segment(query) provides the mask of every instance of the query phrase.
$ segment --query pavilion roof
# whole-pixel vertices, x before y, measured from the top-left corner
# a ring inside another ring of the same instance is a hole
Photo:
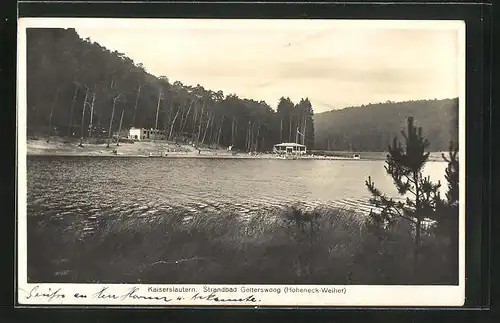
[[[306,146],[301,144],[295,143],[282,143],[274,145],[276,147],[304,147]]]

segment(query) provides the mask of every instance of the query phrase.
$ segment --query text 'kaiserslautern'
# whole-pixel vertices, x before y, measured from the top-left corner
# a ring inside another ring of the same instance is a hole
[[[148,292],[163,293],[192,293],[196,292],[196,289],[192,287],[148,287]]]

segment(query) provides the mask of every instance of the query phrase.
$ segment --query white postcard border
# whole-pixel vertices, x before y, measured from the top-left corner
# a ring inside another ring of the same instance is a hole
[[[459,286],[366,286],[354,285],[338,286],[316,285],[179,285],[110,284],[27,284],[27,231],[26,210],[27,193],[26,162],[27,158],[26,139],[26,28],[35,27],[51,27],[72,28],[84,26],[114,28],[130,28],[132,24],[142,24],[150,28],[167,25],[180,26],[185,22],[198,23],[193,19],[177,19],[173,20],[151,19],[65,18],[20,18],[18,26],[17,131],[17,224],[16,229],[17,249],[17,297],[15,301],[21,305],[97,305],[194,306],[204,305],[213,306],[388,306],[462,306],[465,301],[465,166],[466,159],[465,134],[465,41],[465,22],[461,21],[371,20],[329,20],[330,24],[353,28],[369,26],[373,28],[427,28],[434,29],[449,28],[457,30],[459,39],[459,137],[460,182],[459,189],[460,226],[459,239]],[[309,20],[311,26],[319,27],[324,20]],[[225,20],[217,23],[232,23],[239,26],[241,21]],[[273,22],[262,20],[258,24],[263,28]],[[287,25],[286,20],[279,20],[283,25]],[[34,297],[37,293],[46,297]],[[293,20],[293,25],[298,25],[297,20]],[[237,292],[228,292],[234,288]]]

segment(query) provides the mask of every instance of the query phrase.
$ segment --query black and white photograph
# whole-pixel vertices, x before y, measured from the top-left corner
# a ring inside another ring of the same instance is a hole
[[[20,18],[18,36],[18,220],[18,303],[23,304],[103,305],[370,306],[458,306],[464,304],[465,206],[465,23],[458,21],[215,19]]]

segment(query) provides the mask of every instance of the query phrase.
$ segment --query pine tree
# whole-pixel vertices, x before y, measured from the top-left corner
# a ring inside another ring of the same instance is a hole
[[[439,194],[440,183],[433,184],[429,177],[424,177],[422,173],[423,168],[429,157],[429,153],[425,151],[429,144],[428,140],[422,137],[422,127],[415,127],[413,117],[408,117],[407,122],[407,132],[402,131],[405,143],[405,147],[394,137],[392,145],[388,147],[389,153],[387,157],[385,169],[392,179],[401,197],[406,197],[405,201],[401,200],[396,201],[388,197],[377,188],[369,176],[366,185],[372,196],[370,202],[375,206],[380,209],[380,213],[371,213],[371,220],[381,227],[393,225],[398,219],[403,219],[412,223],[414,230],[414,245],[413,250],[414,274],[417,275],[419,250],[421,241],[422,225],[424,220],[431,218],[436,207],[441,201]]]
[[[458,258],[459,215],[459,170],[458,147],[451,141],[448,156],[442,153],[442,158],[448,163],[447,167],[444,174],[448,184],[446,195],[446,199],[441,201],[437,208],[433,218],[435,222],[433,228],[437,238],[443,238],[449,249],[450,255],[453,260],[450,265],[453,271],[457,265],[456,262]]]
[[[439,237],[443,237],[448,250],[448,254],[444,256],[445,262],[449,267],[448,271],[452,276],[453,281],[458,282],[459,236],[459,171],[458,146],[451,141],[448,156],[442,155],[443,159],[448,163],[445,173],[445,177],[448,183],[448,189],[446,193],[446,199],[437,211],[434,219],[436,222],[436,233]]]

